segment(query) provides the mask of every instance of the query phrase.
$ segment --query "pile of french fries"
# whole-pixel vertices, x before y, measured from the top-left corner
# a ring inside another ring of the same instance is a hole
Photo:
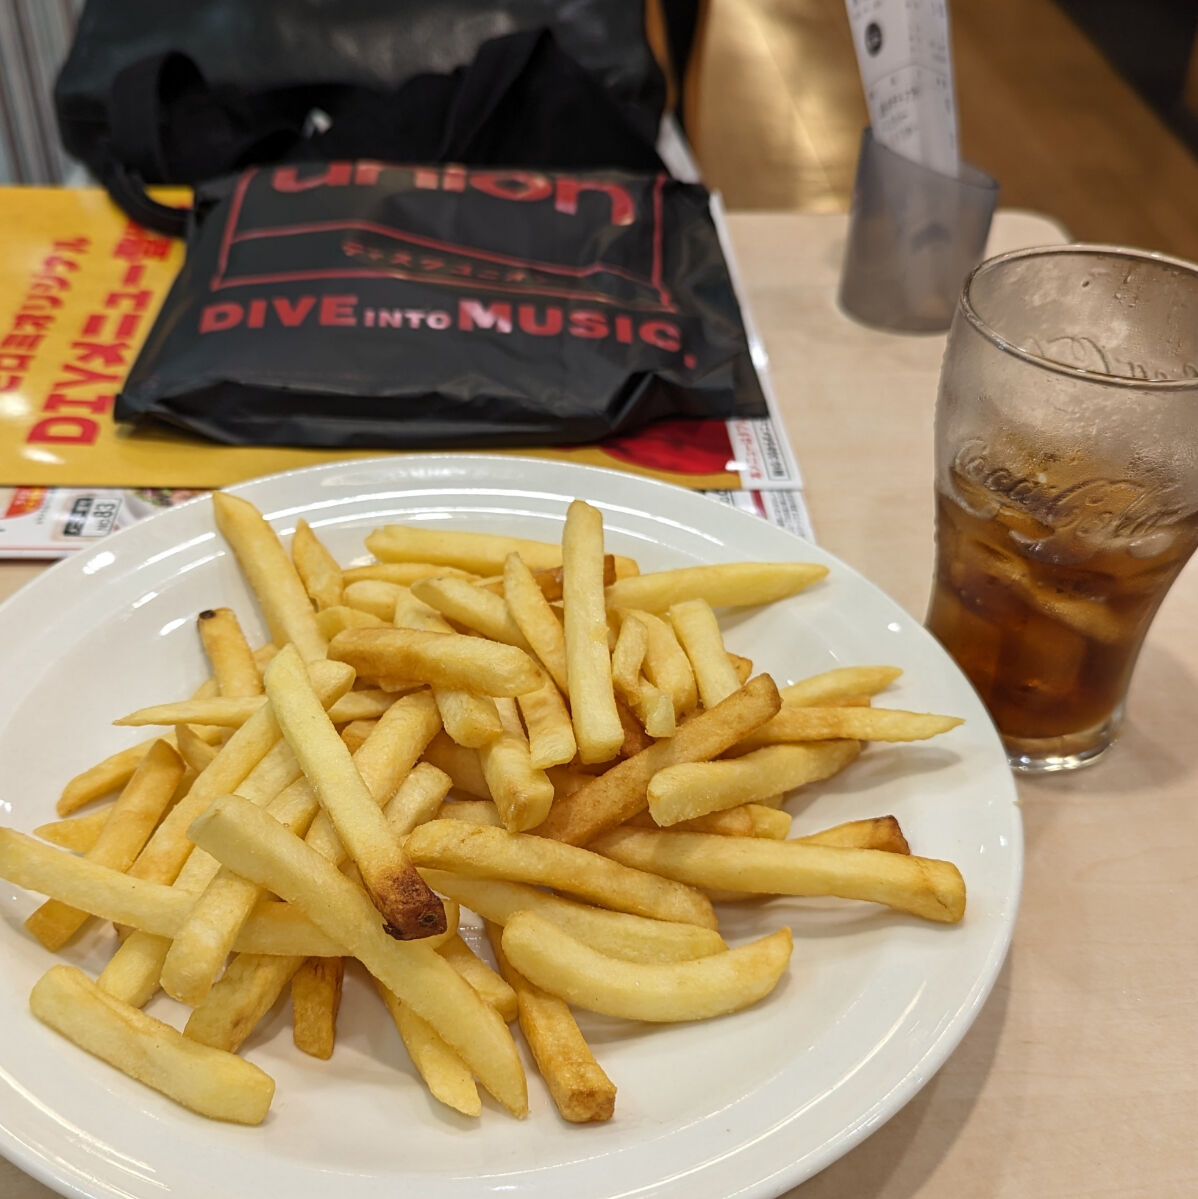
[[[0,876],[49,898],[25,922],[31,935],[58,952],[95,919],[116,925],[115,953],[97,979],[68,964],[53,965],[32,990],[33,1014],[81,1047],[201,1115],[253,1125],[264,1120],[275,1082],[236,1052],[289,986],[296,1046],[319,1059],[332,1055],[345,960],[357,959],[372,978],[419,1074],[437,1099],[462,1114],[481,1114],[480,1086],[517,1118],[529,1110],[524,1063],[509,1025],[516,1021],[562,1119],[578,1123],[611,1118],[616,1090],[578,1029],[575,1008],[650,1023],[725,1016],[765,998],[786,971],[793,945],[789,924],[730,948],[720,936],[716,905],[764,895],[846,897],[942,923],[963,918],[965,885],[952,863],[913,856],[893,817],[857,820],[792,840],[786,797],[848,767],[868,741],[913,741],[948,732],[958,719],[876,707],[872,701],[900,672],[887,666],[838,669],[783,687],[725,646],[714,608],[776,602],[824,579],[825,567],[801,563],[743,563],[640,574],[635,562],[605,553],[601,513],[581,500],[569,505],[560,545],[489,535],[388,525],[365,538],[374,563],[343,569],[303,520],[287,548],[248,501],[218,492],[213,513],[259,604],[271,642],[253,648],[230,608],[201,611],[196,624],[212,673],[195,694],[122,716],[117,725],[163,726],[161,735],[111,756],[66,783],[55,820],[31,835],[0,828]],[[485,962],[458,932],[463,907],[484,919],[495,965]],[[182,1031],[142,1010],[159,988],[191,1009]]]

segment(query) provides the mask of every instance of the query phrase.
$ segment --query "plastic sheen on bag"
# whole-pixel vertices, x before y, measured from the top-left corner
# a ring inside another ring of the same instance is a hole
[[[119,422],[160,422],[225,444],[399,448],[567,444],[600,440],[661,419],[755,417],[767,413],[704,188],[661,175],[392,165],[362,161],[263,168],[200,189],[187,258],[115,406]]]

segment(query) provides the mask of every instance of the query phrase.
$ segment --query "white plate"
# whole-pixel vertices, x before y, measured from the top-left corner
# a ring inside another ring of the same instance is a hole
[[[745,559],[826,561],[829,580],[784,603],[727,617],[728,644],[784,683],[839,664],[893,663],[906,671],[889,700],[897,707],[961,714],[967,724],[930,744],[871,747],[845,775],[792,805],[797,833],[857,817],[893,812],[918,853],[958,862],[969,887],[968,915],[959,927],[941,927],[859,904],[777,899],[721,918],[729,939],[742,940],[789,921],[797,934],[791,970],[774,994],[748,1011],[712,1022],[661,1028],[586,1017],[583,1025],[619,1092],[616,1118],[605,1126],[569,1127],[558,1119],[538,1078],[530,1078],[531,1116],[519,1123],[489,1104],[477,1123],[453,1116],[423,1094],[383,1009],[360,978],[348,979],[336,1055],[325,1064],[295,1051],[283,1003],[244,1050],[279,1083],[272,1113],[256,1130],[212,1123],[188,1113],[77,1050],[29,1016],[27,993],[51,959],[20,927],[36,899],[0,882],[0,1148],[19,1165],[68,1195],[209,1199],[211,1195],[359,1199],[391,1193],[458,1199],[517,1189],[524,1199],[775,1196],[827,1165],[897,1111],[940,1066],[974,1019],[1003,961],[1016,911],[1021,873],[1021,831],[1012,781],[990,721],[961,674],[921,627],[882,593],[827,553],[759,520],[682,490],[620,473],[512,457],[422,456],[337,464],[275,476],[234,489],[259,504],[284,536],[305,515],[342,561],[364,558],[361,536],[385,520],[558,539],[567,501],[580,495],[604,510],[609,549],[637,556],[645,568]],[[0,820],[26,831],[51,818],[64,779],[139,735],[106,722],[141,705],[187,694],[206,673],[192,624],[199,609],[233,605],[253,635],[263,634],[255,608],[202,500],[158,515],[57,566],[0,607],[0,638],[6,649],[0,701],[9,721],[0,739]],[[66,955],[95,974],[112,948],[101,929]],[[183,1010],[160,998],[149,1009],[177,1022]]]

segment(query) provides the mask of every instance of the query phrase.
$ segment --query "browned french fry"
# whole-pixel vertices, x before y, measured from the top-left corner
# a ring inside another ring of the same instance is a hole
[[[306,590],[318,609],[334,607],[341,603],[343,586],[340,568],[336,560],[312,530],[308,522],[302,518],[297,521],[291,544],[292,558],[298,574]]]
[[[391,830],[320,703],[298,654],[285,647],[268,667],[265,677],[266,692],[281,730],[336,829],[337,835],[361,872],[372,897],[397,937],[417,938],[445,931],[445,916],[441,902],[417,874]]]
[[[658,742],[632,757],[624,760],[572,794],[557,798],[546,821],[536,829],[539,835],[579,845],[620,824],[647,806],[647,789],[650,779],[666,766],[714,758],[775,714],[781,705],[776,687],[768,675],[759,675],[715,707],[698,713],[680,727],[671,739]]]
[[[580,759],[584,763],[608,762],[617,754],[624,740],[624,732],[615,703],[611,677],[611,661],[607,643],[607,625],[602,580],[603,530],[601,513],[583,501],[575,500],[569,506],[562,536],[564,631],[566,649],[568,694]]]
[[[206,655],[211,663],[219,694],[223,696],[249,696],[262,694],[261,672],[234,612],[226,607],[202,610],[197,619],[197,626]]]
[[[487,924],[487,932],[501,973],[513,989],[517,999],[520,1027],[561,1117],[571,1123],[601,1122],[610,1119],[614,1112],[616,1088],[594,1057],[566,1003],[533,985],[513,967],[502,950],[502,926]]]
[[[149,837],[173,796],[185,768],[177,752],[166,741],[158,741],[150,748],[116,802],[96,842],[87,852],[86,857],[90,861],[122,871],[127,870]],[[26,928],[51,951],[59,950],[87,921],[89,913],[51,899],[38,908],[25,922]]]
[[[218,528],[232,549],[260,605],[272,638],[277,644],[294,643],[305,661],[319,660],[325,656],[326,640],[319,630],[311,603],[291,561],[274,531],[254,506],[247,501],[224,492],[213,492],[213,510]]]
[[[842,770],[860,754],[860,742],[845,740],[832,740],[783,745],[769,745],[733,759],[675,764],[655,774],[647,786],[648,807],[656,823],[663,827],[742,803],[762,801],[800,786],[828,778]]]
[[[326,1060],[332,1056],[336,1035],[336,1023],[341,1000],[344,966],[342,957],[309,957],[291,978],[291,995],[293,1011],[293,1040],[298,1049],[312,1056]]]
[[[910,854],[910,847],[896,819],[893,815],[846,822],[812,834],[802,836],[796,839],[805,844],[850,848],[871,849],[903,854]]]
[[[756,838],[729,838],[700,833],[659,832],[637,829],[616,829],[595,841],[596,848],[616,861],[705,888],[761,894],[827,896],[872,901],[934,921],[952,923],[961,920],[965,910],[965,886],[958,869],[948,862],[885,851]]]
[[[469,873],[477,877],[526,882],[550,887],[618,911],[715,928],[715,917],[709,903],[693,889],[668,886],[663,879],[643,871],[624,872],[610,869],[615,864],[588,850],[536,836],[452,820],[435,820],[417,827],[408,838],[407,847],[412,860],[422,867]]]

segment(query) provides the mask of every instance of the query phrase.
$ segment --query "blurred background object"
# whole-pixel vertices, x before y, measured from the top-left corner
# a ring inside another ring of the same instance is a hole
[[[54,78],[69,46],[77,15],[84,0],[0,0],[0,183],[81,183],[84,172],[62,151],[54,115],[52,93]]]

